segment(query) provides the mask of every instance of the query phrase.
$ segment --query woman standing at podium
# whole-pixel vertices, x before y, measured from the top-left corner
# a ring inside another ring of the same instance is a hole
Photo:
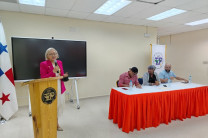
[[[58,52],[53,48],[48,48],[45,53],[45,59],[46,61],[41,62],[40,65],[40,72],[41,78],[57,77],[58,76],[68,77],[68,73],[64,74],[63,66],[61,61],[56,59],[60,58],[59,57]],[[57,99],[57,113],[59,118],[63,113],[63,109],[65,102],[65,97],[64,93],[66,89],[63,81],[62,80],[58,80],[58,84]],[[63,129],[59,126],[58,119],[57,117],[57,130],[59,131],[63,131]]]

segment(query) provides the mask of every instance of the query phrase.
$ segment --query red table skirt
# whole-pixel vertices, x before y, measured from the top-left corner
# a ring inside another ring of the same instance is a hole
[[[133,131],[135,129],[139,130],[142,128],[144,129],[150,127],[156,127],[162,123],[168,124],[172,120],[180,119],[181,120],[188,118],[192,116],[196,116],[196,117],[204,115],[208,113],[208,87],[204,86],[206,87],[201,87],[188,89],[171,91],[163,92],[151,93],[131,95],[127,95],[113,89],[111,90],[109,110],[109,114],[108,118],[113,119],[113,123],[117,123],[119,128],[122,128],[123,132],[129,133],[129,131]]]

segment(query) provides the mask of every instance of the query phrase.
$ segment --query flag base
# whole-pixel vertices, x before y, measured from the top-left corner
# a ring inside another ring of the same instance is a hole
[[[6,123],[6,120],[5,119],[0,117],[0,124],[2,124]]]

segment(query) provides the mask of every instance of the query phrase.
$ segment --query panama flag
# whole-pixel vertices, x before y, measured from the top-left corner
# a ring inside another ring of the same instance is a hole
[[[10,117],[18,110],[18,106],[16,97],[16,93],[14,83],[13,73],[12,71],[8,49],[6,42],[3,26],[1,20],[0,23],[0,117],[1,115],[4,119],[9,120]]]
[[[166,45],[162,45],[152,44],[150,45],[151,47],[151,64],[155,66],[156,68],[155,72],[159,74],[163,69],[164,71],[164,67],[166,62]]]

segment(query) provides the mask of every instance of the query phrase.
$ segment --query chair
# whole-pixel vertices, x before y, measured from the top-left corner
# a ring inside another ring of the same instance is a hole
[[[119,81],[118,79],[116,82],[117,87],[120,87],[118,85]]]
[[[142,85],[143,83],[143,78],[138,78],[138,82]]]

